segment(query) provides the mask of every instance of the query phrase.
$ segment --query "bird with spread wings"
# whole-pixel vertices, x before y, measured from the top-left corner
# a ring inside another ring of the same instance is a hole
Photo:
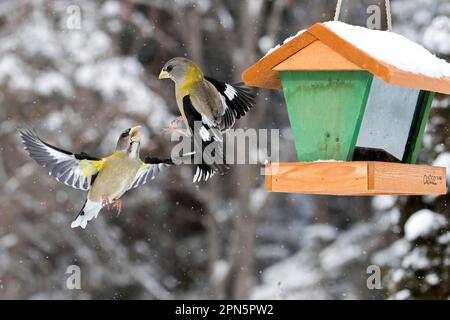
[[[182,57],[176,57],[165,63],[159,75],[159,79],[171,79],[175,84],[176,101],[181,114],[176,121],[183,121],[186,127],[186,131],[174,127],[166,128],[166,132],[173,132],[192,137],[195,144],[201,146],[201,153],[212,144],[218,145],[215,151],[219,154],[213,156],[223,161],[223,151],[220,147],[222,140],[222,134],[234,126],[236,120],[242,117],[253,107],[255,98],[250,89],[242,84],[230,84],[205,76],[200,67],[190,60]],[[206,181],[217,172],[227,169],[224,161],[218,165],[211,163],[210,158],[197,165],[197,169],[193,182]],[[195,130],[197,122],[199,130]]]
[[[162,160],[148,155],[142,162],[139,155],[141,138],[140,125],[123,131],[119,136],[114,153],[109,156],[101,158],[92,157],[86,153],[73,153],[53,146],[44,141],[33,131],[26,129],[19,131],[25,149],[36,162],[47,169],[50,175],[59,181],[73,188],[88,191],[87,198],[81,210],[71,225],[72,228],[79,227],[84,229],[89,221],[97,217],[101,209],[105,206],[109,209],[114,206],[120,214],[122,206],[121,196],[130,189],[139,187],[155,177],[162,169],[173,164],[171,159]]]

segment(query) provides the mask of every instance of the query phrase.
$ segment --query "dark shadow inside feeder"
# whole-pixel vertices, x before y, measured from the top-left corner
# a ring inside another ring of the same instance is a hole
[[[414,140],[417,136],[418,126],[420,126],[421,98],[421,91],[416,89],[405,88],[388,84],[374,76],[360,129],[353,157],[353,161],[369,161],[402,162],[406,163],[415,161],[411,155],[413,151]]]
[[[356,147],[353,156],[352,161],[371,161],[392,162],[401,163],[402,161],[383,149],[372,148],[360,147]]]

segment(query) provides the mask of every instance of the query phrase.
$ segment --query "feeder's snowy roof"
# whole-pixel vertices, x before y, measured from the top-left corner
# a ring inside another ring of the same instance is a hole
[[[243,74],[244,81],[249,85],[261,87],[279,89],[281,85],[278,72],[285,70],[366,70],[385,81],[395,85],[450,94],[450,64],[431,53],[423,47],[398,34],[386,31],[373,30],[340,22],[335,21],[331,22],[318,23],[306,30],[299,33],[274,49],[255,64],[248,68]]]

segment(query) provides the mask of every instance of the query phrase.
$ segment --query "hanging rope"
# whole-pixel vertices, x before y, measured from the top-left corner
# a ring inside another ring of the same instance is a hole
[[[386,10],[387,22],[387,27],[388,31],[392,31],[392,20],[391,13],[390,0],[386,0],[385,3]]]
[[[390,0],[385,0],[386,13],[387,25],[387,29],[388,31],[392,31],[392,20],[391,11]],[[337,0],[336,10],[335,13],[334,20],[337,21],[339,20],[341,8],[342,6],[342,0]]]
[[[336,10],[334,18],[335,21],[338,21],[339,19],[342,3],[342,0],[338,0],[337,3]]]

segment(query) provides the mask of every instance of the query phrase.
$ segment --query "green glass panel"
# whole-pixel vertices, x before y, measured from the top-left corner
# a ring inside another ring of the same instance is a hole
[[[373,77],[369,72],[363,71],[281,71],[280,76],[287,105],[288,113],[299,161],[333,160],[351,160],[357,139]]]

